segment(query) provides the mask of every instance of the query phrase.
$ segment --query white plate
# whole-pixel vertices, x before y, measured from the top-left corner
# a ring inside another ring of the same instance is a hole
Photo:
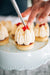
[[[34,48],[28,51],[21,51],[16,48],[14,41],[10,39],[8,44],[4,46],[0,46],[0,66],[2,69],[9,70],[30,70],[34,69],[47,62],[48,60],[49,58],[50,60],[50,46],[49,48],[50,43],[50,39],[49,38],[49,42],[35,42],[34,46],[32,47]]]

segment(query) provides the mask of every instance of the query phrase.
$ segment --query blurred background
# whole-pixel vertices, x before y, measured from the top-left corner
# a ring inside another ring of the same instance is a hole
[[[11,0],[0,0],[0,21],[3,20],[11,20],[12,19],[12,22],[15,21],[15,20],[17,16],[16,12],[11,2]],[[0,69],[0,75],[50,75],[50,63],[49,61],[46,65],[45,63],[45,67],[44,65],[39,67],[38,69],[30,71],[21,71],[23,72],[15,71],[5,71],[2,69]],[[21,13],[25,11],[27,8],[28,6],[29,8],[32,4],[31,5],[31,0],[16,0],[17,3],[21,12]],[[50,17],[48,17],[48,22],[50,26]],[[13,17],[13,19],[11,18]],[[34,19],[34,21],[35,21],[35,20]]]
[[[11,2],[11,0],[0,0],[0,15],[5,16],[12,15],[17,16],[16,12]],[[27,8],[27,0],[16,0],[17,3],[21,12],[25,11]]]

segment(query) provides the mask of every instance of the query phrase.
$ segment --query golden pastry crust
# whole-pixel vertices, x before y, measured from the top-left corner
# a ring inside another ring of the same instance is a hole
[[[24,51],[29,50],[33,48],[34,43],[32,43],[29,45],[20,45],[15,42],[16,43],[16,47],[20,50]]]
[[[0,46],[7,44],[9,41],[9,37],[5,38],[5,39],[0,41]]]
[[[44,42],[48,40],[48,36],[44,37],[35,37],[35,41],[42,42]]]

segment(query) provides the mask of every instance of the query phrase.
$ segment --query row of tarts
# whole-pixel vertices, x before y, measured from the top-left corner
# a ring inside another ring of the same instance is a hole
[[[33,23],[29,26],[27,25],[27,21],[25,21],[26,25],[25,27],[22,23],[13,24],[15,25],[13,26],[11,21],[1,21],[0,24],[0,46],[3,45],[7,44],[9,41],[9,35],[11,38],[12,39],[16,42],[15,43],[17,48],[21,50],[28,50],[32,49],[35,41],[42,42],[47,41],[48,40],[49,32],[49,27],[48,23],[38,24],[35,25],[35,27]]]

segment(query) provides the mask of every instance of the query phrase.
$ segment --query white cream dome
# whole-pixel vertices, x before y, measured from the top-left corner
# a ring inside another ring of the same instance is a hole
[[[12,29],[12,22],[10,21],[1,21],[1,22],[7,29],[9,33]]]
[[[49,27],[47,23],[46,22],[44,26],[43,24],[40,28],[39,25],[36,25],[35,28],[35,36],[38,37],[42,37],[49,36]]]
[[[4,26],[0,24],[0,40],[4,40],[5,38],[9,37],[8,32],[6,28],[5,26],[4,28]]]
[[[23,29],[23,24],[19,26],[18,26],[16,31],[15,34],[15,40],[17,43],[21,45],[21,44],[28,45],[31,43],[32,43],[36,40],[35,39],[33,28],[32,27],[32,31],[30,27],[29,31],[27,28],[24,32],[23,30],[22,27]]]

